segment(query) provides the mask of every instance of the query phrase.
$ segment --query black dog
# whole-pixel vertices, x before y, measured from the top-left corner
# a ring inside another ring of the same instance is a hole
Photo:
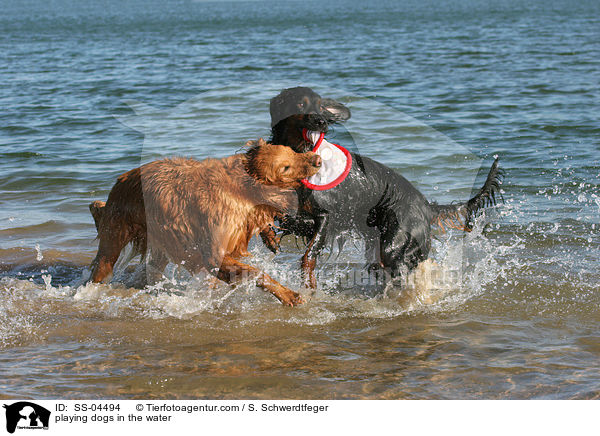
[[[312,190],[304,186],[298,189],[300,209],[297,217],[286,217],[281,220],[281,227],[285,234],[291,233],[309,238],[308,247],[302,259],[302,270],[306,286],[317,287],[314,272],[317,258],[324,248],[330,245],[342,232],[355,230],[364,235],[377,235],[374,246],[367,240],[369,251],[375,251],[376,255],[371,268],[382,268],[393,278],[411,271],[421,262],[427,259],[431,246],[431,228],[434,223],[469,231],[472,220],[482,208],[496,204],[495,194],[499,191],[502,175],[496,158],[481,190],[467,202],[448,205],[439,205],[429,202],[414,186],[398,173],[382,164],[355,153],[351,153],[353,164],[346,178],[335,188],[327,190]],[[305,152],[313,149],[314,145],[303,137],[303,129],[325,132],[330,124],[347,120],[351,112],[342,104],[334,100],[322,98],[309,88],[299,87],[284,90],[270,101],[270,109],[272,124],[272,142],[289,146],[297,152]]]

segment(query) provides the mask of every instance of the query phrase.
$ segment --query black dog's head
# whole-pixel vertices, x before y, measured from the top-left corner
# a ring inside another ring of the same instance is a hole
[[[302,133],[303,129],[322,132],[326,132],[330,124],[344,121],[350,118],[350,110],[342,104],[332,99],[323,98],[307,86],[284,89],[284,90],[270,101],[271,126],[273,136],[271,142],[290,146],[297,152],[305,152],[313,148],[303,140]]]

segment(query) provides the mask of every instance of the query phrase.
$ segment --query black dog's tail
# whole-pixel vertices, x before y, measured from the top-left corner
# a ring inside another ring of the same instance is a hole
[[[430,223],[439,225],[445,232],[445,227],[449,227],[466,231],[471,231],[473,219],[486,207],[497,205],[496,195],[498,194],[501,199],[500,188],[504,173],[498,166],[498,158],[496,158],[492,165],[486,180],[483,186],[475,196],[466,202],[447,205],[430,204],[432,214]]]

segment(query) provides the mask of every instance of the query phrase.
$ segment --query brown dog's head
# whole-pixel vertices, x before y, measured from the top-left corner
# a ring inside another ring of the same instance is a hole
[[[246,154],[247,159],[246,164],[246,168],[249,174],[255,179],[261,183],[269,185],[273,185],[284,188],[294,188],[300,186],[300,181],[310,177],[317,173],[321,166],[321,157],[312,152],[297,153],[290,148],[280,145],[268,144],[262,138],[257,141],[248,141],[246,145],[250,147]]]

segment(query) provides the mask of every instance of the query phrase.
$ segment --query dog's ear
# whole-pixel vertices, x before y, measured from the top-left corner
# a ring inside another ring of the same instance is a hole
[[[292,114],[290,110],[285,108],[285,96],[283,91],[281,93],[271,99],[270,102],[271,127],[275,126],[278,122],[284,119],[288,116]]]
[[[251,148],[254,147],[261,147],[267,145],[267,142],[262,138],[257,139],[259,140],[249,140],[245,143],[245,147]]]
[[[338,122],[342,122],[347,120],[351,117],[351,113],[349,109],[344,105],[336,100],[326,98],[321,100],[321,107],[323,114],[327,119],[331,123]]]

